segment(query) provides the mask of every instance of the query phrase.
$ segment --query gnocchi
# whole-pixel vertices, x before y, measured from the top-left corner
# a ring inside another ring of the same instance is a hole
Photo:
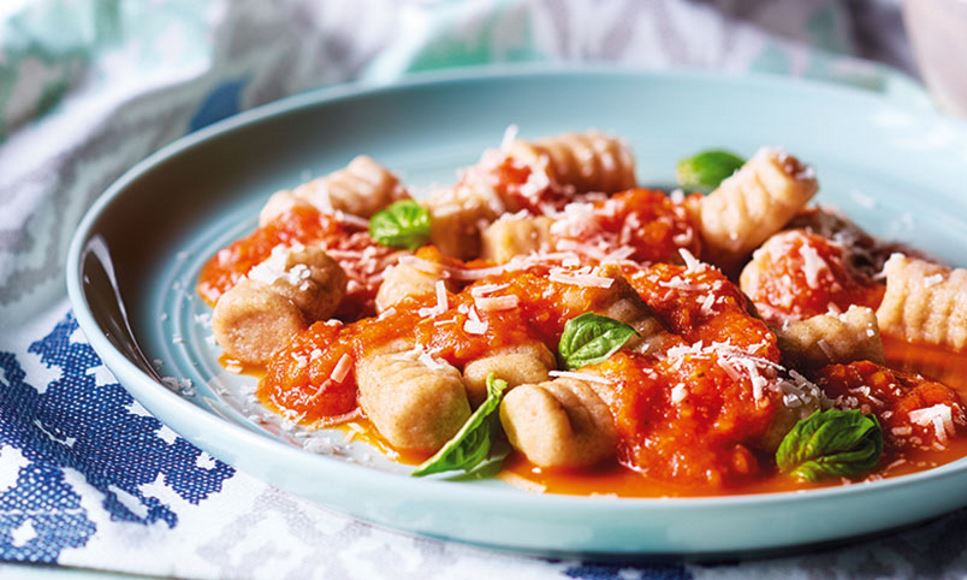
[[[409,191],[391,171],[362,155],[337,172],[272,196],[261,212],[259,229],[213,256],[199,277],[199,292],[213,306],[213,336],[227,357],[265,370],[255,394],[266,407],[305,429],[350,425],[387,448],[423,462],[412,474],[422,476],[473,470],[487,463],[556,491],[650,495],[719,494],[810,488],[812,480],[876,479],[948,461],[958,453],[967,418],[956,384],[962,375],[946,365],[967,350],[967,270],[937,264],[898,244],[881,241],[829,208],[810,204],[819,186],[811,166],[777,149],[762,148],[748,159],[720,149],[687,158],[681,184],[698,184],[708,195],[639,187],[632,149],[616,136],[590,131],[526,140],[512,134],[460,173],[453,184],[401,203]],[[837,451],[829,441],[853,443],[850,452],[822,462]],[[803,436],[832,432],[828,441]]]

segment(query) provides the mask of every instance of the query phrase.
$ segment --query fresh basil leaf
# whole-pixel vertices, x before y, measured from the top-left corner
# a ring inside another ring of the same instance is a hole
[[[701,191],[710,191],[718,187],[722,181],[729,177],[744,164],[745,160],[736,154],[723,150],[708,150],[679,161],[676,174],[679,185],[686,190]]]
[[[621,348],[629,339],[638,334],[631,326],[619,321],[592,313],[586,313],[568,321],[565,325],[558,347],[559,353],[567,369],[574,369],[604,361]]]
[[[414,249],[420,247],[428,241],[430,234],[430,216],[428,211],[414,200],[403,200],[394,203],[376,214],[370,220],[369,229],[371,237],[378,243],[387,247]]]
[[[435,454],[415,469],[410,475],[417,477],[457,470],[469,471],[488,458],[497,426],[494,421],[493,413],[498,409],[504,390],[508,387],[506,381],[496,378],[492,372],[486,379],[487,399],[474,412],[453,438],[449,441]]]
[[[798,422],[784,438],[776,453],[776,462],[781,472],[806,481],[817,481],[829,477],[853,477],[873,470],[881,459],[883,444],[881,427],[874,416],[864,414],[857,410],[844,410],[830,409],[825,411],[818,411]]]

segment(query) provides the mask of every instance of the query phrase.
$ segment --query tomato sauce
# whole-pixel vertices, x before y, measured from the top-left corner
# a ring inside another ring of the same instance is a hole
[[[551,470],[538,468],[517,453],[507,459],[498,477],[507,483],[531,491],[572,495],[630,497],[693,497],[722,496],[801,491],[847,485],[852,485],[919,472],[952,462],[967,456],[967,437],[957,437],[942,451],[913,450],[904,452],[901,457],[887,456],[876,474],[854,481],[835,478],[815,483],[796,480],[777,473],[774,468],[764,470],[756,477],[728,487],[700,484],[664,481],[636,473],[615,462],[587,470]]]
[[[665,262],[681,263],[680,249],[684,249],[697,256],[701,254],[701,243],[694,222],[683,201],[678,203],[659,190],[637,188],[614,195],[609,198],[567,207],[553,228],[556,248],[563,250],[575,250],[587,254],[603,256],[615,251],[630,250],[628,259],[640,263]]]
[[[800,491],[851,484],[911,474],[959,460],[967,455],[967,438],[961,433],[946,442],[942,450],[930,446],[886,444],[880,468],[873,474],[858,480],[833,479],[815,483],[799,481],[779,474],[773,465],[763,462],[759,475],[725,487],[705,483],[672,482],[642,475],[614,462],[588,470],[543,469],[535,466],[518,454],[513,455],[505,462],[501,478],[508,483],[531,491],[576,495],[631,497],[691,497]],[[938,401],[949,401],[951,391],[958,393],[961,401],[967,393],[967,355],[924,345],[912,345],[888,338],[885,342],[888,365],[912,373],[919,372],[930,378],[938,376],[930,373],[940,370],[944,376],[958,378],[946,381],[947,391],[936,389],[937,383],[906,377],[907,386],[928,383],[934,396],[940,394]],[[894,421],[882,421],[885,440],[895,439],[891,429],[904,426],[901,406]],[[932,442],[932,429],[911,425],[912,436],[919,432],[923,442]],[[870,373],[870,368],[866,363],[859,365],[860,374]],[[915,394],[906,400],[911,404],[919,394]],[[938,365],[939,360],[947,360],[946,365]],[[897,374],[887,370],[887,374]]]
[[[446,271],[463,273],[449,280],[445,295],[408,298],[377,318],[373,302],[384,269],[399,257],[395,251],[376,245],[365,230],[301,205],[214,255],[201,272],[197,291],[211,305],[279,244],[322,243],[348,274],[351,286],[335,320],[316,322],[277,353],[260,378],[256,395],[266,407],[303,426],[340,426],[354,439],[366,442],[394,460],[415,465],[426,458],[392,449],[359,412],[353,365],[367,355],[416,347],[458,368],[503,347],[541,342],[555,353],[566,321],[614,303],[624,288],[641,299],[643,311],[661,325],[660,339],[643,351],[621,350],[600,364],[580,369],[604,379],[611,385],[598,391],[611,410],[619,437],[617,457],[610,464],[579,472],[536,468],[517,453],[508,458],[501,476],[513,484],[552,493],[603,494],[637,497],[722,495],[810,489],[843,483],[837,480],[816,484],[798,482],[776,473],[774,430],[792,416],[781,391],[768,386],[787,379],[775,333],[766,322],[806,317],[855,304],[877,307],[884,287],[856,269],[842,247],[815,233],[789,232],[783,247],[760,256],[759,278],[750,299],[719,270],[688,259],[703,250],[685,205],[653,190],[636,189],[604,199],[589,197],[557,217],[557,250],[581,253],[581,265],[537,262],[506,272],[477,277],[473,271],[492,264],[448,260],[428,245],[417,252],[416,259],[442,264]],[[967,392],[967,356],[886,341],[889,362],[899,371],[864,362],[824,367],[809,375],[841,406],[876,414],[884,429],[885,451],[880,470],[865,479],[890,477],[939,465],[967,454],[967,442],[958,432],[967,425],[958,392]],[[489,169],[508,208],[536,213],[556,212],[574,197],[551,186],[533,190],[531,169],[504,162]],[[937,431],[947,427],[915,412],[931,405],[949,406],[956,432]],[[623,248],[622,256],[592,271],[606,248]],[[494,296],[513,301],[513,308],[490,308],[485,305]],[[234,372],[252,371],[226,360],[224,364]],[[912,374],[920,372],[955,388]]]
[[[351,320],[375,314],[374,301],[385,268],[395,262],[398,252],[375,243],[366,231],[356,224],[343,222],[308,205],[296,205],[269,223],[255,230],[252,234],[233,243],[216,253],[202,268],[197,286],[197,292],[208,305],[213,307],[218,298],[232,287],[256,265],[268,258],[277,245],[321,244],[346,272],[348,281],[346,294],[336,314],[340,319]]]
[[[329,380],[343,356],[358,360],[397,342],[421,345],[424,350],[459,368],[501,347],[531,343],[537,340],[556,346],[566,321],[592,309],[607,294],[601,288],[580,288],[552,282],[532,272],[514,272],[488,278],[470,285],[461,293],[447,292],[448,311],[442,316],[420,316],[421,309],[431,309],[436,303],[436,297],[408,298],[382,317],[365,319],[349,325],[335,321],[317,322],[277,354],[269,365],[256,394],[271,408],[304,424],[351,411],[355,406],[355,386],[351,372],[339,382]],[[478,307],[474,288],[499,287],[500,296],[516,296],[520,307],[486,312]],[[475,323],[486,323],[486,330],[480,334],[472,332]]]
[[[870,279],[851,265],[847,249],[822,236],[804,231],[792,230],[770,239],[755,253],[753,261],[743,274],[743,286],[765,319],[779,323],[788,320],[799,320],[826,313],[832,310],[846,311],[851,305],[867,306],[876,310],[883,297],[885,286]]]
[[[608,398],[621,436],[620,460],[627,468],[662,479],[726,484],[756,476],[760,461],[752,444],[767,432],[781,403],[780,394],[754,386],[756,381],[774,378],[780,357],[774,333],[750,313],[741,293],[719,272],[706,266],[693,270],[680,266],[659,264],[648,267],[610,269],[613,273],[629,272],[632,284],[641,288],[646,305],[672,331],[660,348],[666,354],[681,350],[675,357],[657,357],[661,352],[643,354],[625,351],[586,371],[599,374],[615,386]],[[447,292],[447,313],[432,317],[424,313],[435,305],[437,298],[408,299],[388,314],[347,325],[333,321],[317,323],[275,356],[257,390],[264,403],[298,422],[310,423],[350,412],[356,404],[351,372],[337,382],[330,377],[345,357],[355,360],[399,342],[417,345],[458,368],[501,347],[540,341],[555,351],[566,321],[590,311],[596,311],[616,299],[617,289],[575,285],[552,278],[551,271],[571,271],[555,266],[536,265],[526,270],[498,274],[468,285],[459,293]],[[481,309],[478,300],[483,293],[515,297],[516,307],[491,311]],[[681,401],[669,402],[676,387],[688,389]],[[475,317],[487,327],[482,334],[470,332]],[[747,365],[758,365],[751,376]],[[745,356],[755,359],[740,365]],[[694,292],[681,292],[683,284]]]

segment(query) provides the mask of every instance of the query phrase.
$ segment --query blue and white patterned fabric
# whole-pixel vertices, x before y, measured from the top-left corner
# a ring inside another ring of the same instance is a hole
[[[802,577],[955,574],[967,571],[967,514],[955,514],[927,527],[823,553],[781,559],[698,565],[675,562],[606,562],[553,561],[493,553],[372,528],[269,487],[198,450],[152,416],[119,385],[86,342],[63,296],[63,261],[70,234],[86,208],[125,169],[169,141],[241,110],[314,86],[356,78],[388,82],[409,71],[501,61],[609,61],[654,68],[682,65],[803,75],[844,82],[914,100],[923,99],[911,83],[885,67],[847,56],[859,47],[877,45],[870,18],[890,26],[896,10],[889,0],[843,4],[830,0],[749,1],[525,0],[285,0],[51,1],[0,1],[0,563],[37,563],[134,574],[205,578],[654,578],[783,576]],[[905,63],[901,52],[885,54],[892,63]],[[857,5],[873,11],[857,18]]]

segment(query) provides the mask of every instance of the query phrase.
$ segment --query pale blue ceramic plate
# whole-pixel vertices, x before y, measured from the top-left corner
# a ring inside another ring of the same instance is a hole
[[[260,414],[248,398],[255,381],[227,374],[217,365],[217,350],[207,341],[206,308],[191,291],[200,265],[218,248],[254,227],[258,207],[271,193],[341,166],[357,153],[369,153],[417,186],[451,182],[456,167],[473,162],[484,148],[497,144],[506,125],[516,122],[527,137],[595,127],[627,137],[637,153],[639,179],[650,184],[671,183],[676,160],[699,149],[722,145],[749,154],[762,145],[781,145],[815,165],[822,184],[821,201],[837,205],[874,233],[905,241],[958,265],[967,262],[967,206],[962,195],[967,176],[967,132],[963,125],[923,112],[911,112],[867,93],[794,80],[616,72],[519,72],[424,77],[396,86],[375,89],[341,88],[298,96],[245,113],[172,144],[129,171],[93,206],[76,233],[67,267],[68,287],[78,320],[105,363],[141,403],[173,429],[213,455],[272,484],[366,520],[407,531],[509,549],[545,553],[623,554],[668,553],[723,554],[835,540],[920,521],[967,504],[967,461],[887,481],[810,492],[695,499],[627,499],[536,495],[494,481],[456,482],[413,479],[371,451],[343,443],[341,433],[309,435],[288,430]],[[170,389],[158,383],[162,375],[191,380],[191,388]]]

